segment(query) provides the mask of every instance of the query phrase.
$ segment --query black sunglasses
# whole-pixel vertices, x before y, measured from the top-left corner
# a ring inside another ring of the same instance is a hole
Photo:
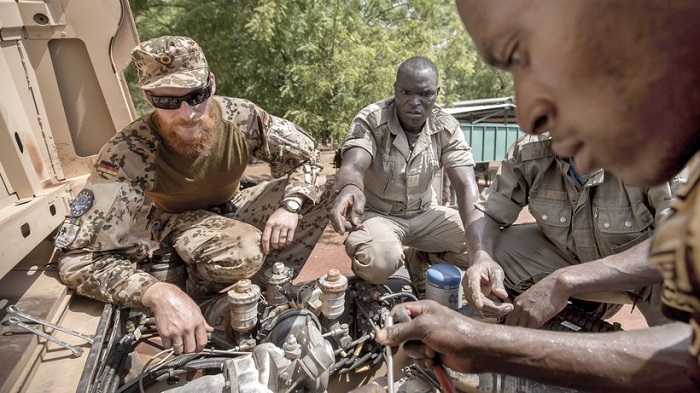
[[[212,92],[212,86],[211,81],[209,78],[206,85],[187,94],[182,96],[156,96],[146,92],[149,99],[153,106],[160,109],[173,110],[180,108],[183,102],[185,102],[191,106],[194,106],[202,103],[210,97]]]

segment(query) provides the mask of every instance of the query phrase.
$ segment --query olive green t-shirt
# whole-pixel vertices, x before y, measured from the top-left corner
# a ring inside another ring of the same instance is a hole
[[[232,199],[239,189],[240,179],[246,167],[252,153],[243,135],[231,125],[218,120],[212,149],[209,154],[192,157],[185,157],[169,149],[163,142],[158,147],[156,161],[155,187],[147,194],[159,208],[165,211],[175,213],[190,210],[205,209],[222,204]],[[221,109],[216,105],[216,118],[221,119]]]

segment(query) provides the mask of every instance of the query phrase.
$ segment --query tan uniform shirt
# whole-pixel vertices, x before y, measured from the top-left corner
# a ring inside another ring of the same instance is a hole
[[[689,350],[691,359],[689,363],[695,370],[692,375],[700,375],[700,298],[700,152],[693,157],[689,165],[689,175],[687,185],[679,191],[671,206],[671,213],[658,230],[653,240],[650,253],[650,261],[658,266],[663,273],[664,281],[664,288],[662,293],[663,311],[667,317],[690,323],[693,331],[693,338]],[[700,381],[695,380],[696,386],[700,386]]]
[[[586,262],[624,251],[652,236],[655,224],[655,216],[668,206],[672,197],[669,184],[651,189],[627,185],[609,173],[599,170],[592,174],[583,185],[579,185],[569,174],[570,164],[565,160],[556,157],[551,148],[551,140],[546,135],[538,137],[523,137],[515,144],[502,164],[494,181],[480,196],[474,206],[504,226],[510,226],[526,204],[545,236],[561,250],[575,260]]]
[[[470,148],[465,141],[457,120],[439,107],[435,106],[417,140],[412,151],[409,147],[408,140],[400,124],[395,109],[394,98],[391,97],[368,106],[361,110],[353,120],[342,147],[342,152],[353,147],[361,147],[371,154],[372,162],[364,177],[366,209],[388,215],[404,215],[421,211],[437,203],[431,181],[441,168],[475,165]]]

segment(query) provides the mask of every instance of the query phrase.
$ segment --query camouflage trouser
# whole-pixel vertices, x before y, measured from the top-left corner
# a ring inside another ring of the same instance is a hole
[[[356,275],[373,284],[382,284],[405,263],[404,247],[408,246],[430,253],[440,253],[441,258],[446,262],[466,269],[469,265],[464,228],[459,213],[456,209],[440,206],[435,207],[411,217],[388,216],[373,212],[366,212],[363,218],[363,229],[350,233],[345,242],[346,251],[352,259],[352,269]]]
[[[502,266],[505,275],[504,284],[511,293],[517,295],[523,292],[556,270],[564,267],[583,263],[569,257],[543,235],[537,224],[532,223],[511,226],[502,230],[496,245],[494,259]],[[650,326],[653,326],[669,322],[661,313],[660,291],[661,283],[646,287],[624,291],[612,291],[583,294],[575,296],[579,300],[600,303],[597,317],[608,318],[618,311],[622,304],[636,304]]]
[[[319,188],[320,201],[313,206],[307,202],[304,207],[304,213],[297,226],[292,244],[281,249],[274,249],[266,256],[262,253],[261,236],[268,218],[278,209],[287,183],[286,179],[277,179],[240,191],[232,200],[237,210],[224,216],[207,210],[197,210],[174,214],[161,213],[154,222],[154,238],[164,246],[173,247],[187,265],[187,292],[194,298],[200,298],[215,294],[241,279],[255,277],[254,281],[259,283],[263,272],[275,262],[281,262],[293,269],[295,277],[303,266],[328,223],[328,210],[333,201],[333,192],[323,185]]]

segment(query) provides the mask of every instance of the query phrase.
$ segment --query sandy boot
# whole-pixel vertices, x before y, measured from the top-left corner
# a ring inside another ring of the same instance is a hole
[[[428,253],[423,251],[418,250],[412,247],[409,247],[404,250],[405,265],[411,280],[417,291],[418,299],[425,299],[425,294],[427,278],[427,271],[430,265]]]

